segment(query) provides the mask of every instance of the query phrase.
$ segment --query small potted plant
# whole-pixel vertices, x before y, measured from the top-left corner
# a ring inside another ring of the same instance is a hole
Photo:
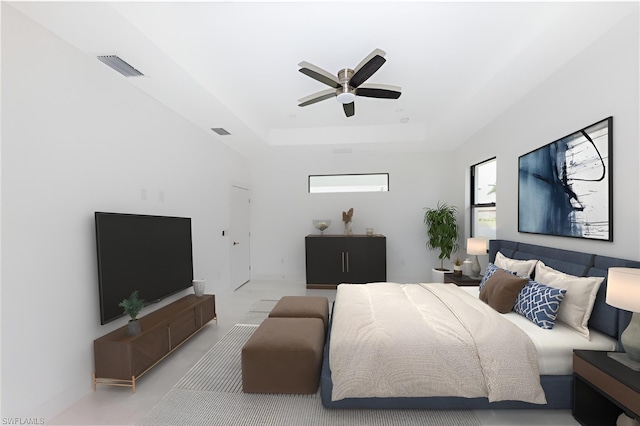
[[[456,258],[456,259],[453,263],[453,271],[454,276],[462,276],[462,268],[463,262],[460,258]]]
[[[136,290],[131,294],[129,298],[125,299],[118,305],[123,308],[125,314],[129,315],[131,319],[128,324],[128,336],[134,336],[140,333],[141,329],[140,324],[137,318],[138,313],[144,306],[144,300],[138,298],[138,291]]]

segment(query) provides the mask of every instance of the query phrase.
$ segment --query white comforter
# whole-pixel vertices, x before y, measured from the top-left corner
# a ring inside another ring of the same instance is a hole
[[[340,285],[337,292],[331,333],[330,362],[333,385],[332,400],[363,397],[403,397],[440,396],[487,397],[489,401],[516,400],[539,404],[547,403],[540,384],[536,351],[530,339],[519,329],[483,302],[471,296],[452,284],[411,284],[375,283],[363,285]]]

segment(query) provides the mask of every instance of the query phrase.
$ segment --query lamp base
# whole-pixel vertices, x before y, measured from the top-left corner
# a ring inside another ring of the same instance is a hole
[[[472,276],[472,278],[480,278],[480,274],[481,270],[480,265],[478,260],[478,256],[476,255],[473,262],[471,270]]]
[[[630,359],[625,352],[607,352],[607,356],[623,364],[629,368],[634,371],[640,371],[640,362]]]

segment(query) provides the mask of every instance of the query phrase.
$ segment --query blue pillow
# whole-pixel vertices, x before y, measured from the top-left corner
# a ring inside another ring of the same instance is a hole
[[[493,264],[494,263],[489,262],[484,275],[479,285],[479,288],[481,291],[485,284],[488,280],[499,268]]]
[[[494,263],[490,262],[489,262],[484,275],[479,285],[479,291],[480,289],[481,291],[485,284],[493,275],[497,270],[502,269],[502,268],[497,267]],[[514,275],[516,275],[516,273],[511,271],[505,270],[505,271]]]
[[[560,305],[566,293],[566,289],[558,289],[544,285],[530,279],[516,299],[514,307],[514,311],[530,320],[543,329],[553,329]]]

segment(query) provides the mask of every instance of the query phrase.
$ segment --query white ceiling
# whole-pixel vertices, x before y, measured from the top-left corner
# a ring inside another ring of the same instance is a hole
[[[438,151],[456,148],[630,13],[638,13],[635,3],[513,2],[296,2],[180,2],[108,3],[13,2],[9,3],[86,54],[89,61],[100,55],[116,54],[146,75],[127,80],[219,140],[249,156],[268,146],[319,146],[329,149],[405,150]],[[397,100],[356,98],[356,116],[347,119],[338,101],[330,99],[302,108],[297,106],[297,100],[328,87],[298,72],[300,61],[307,61],[332,73],[346,67],[353,68],[376,47],[385,51],[387,62],[366,82],[401,86],[403,95]],[[209,130],[213,127],[223,127],[232,134],[221,137]]]

